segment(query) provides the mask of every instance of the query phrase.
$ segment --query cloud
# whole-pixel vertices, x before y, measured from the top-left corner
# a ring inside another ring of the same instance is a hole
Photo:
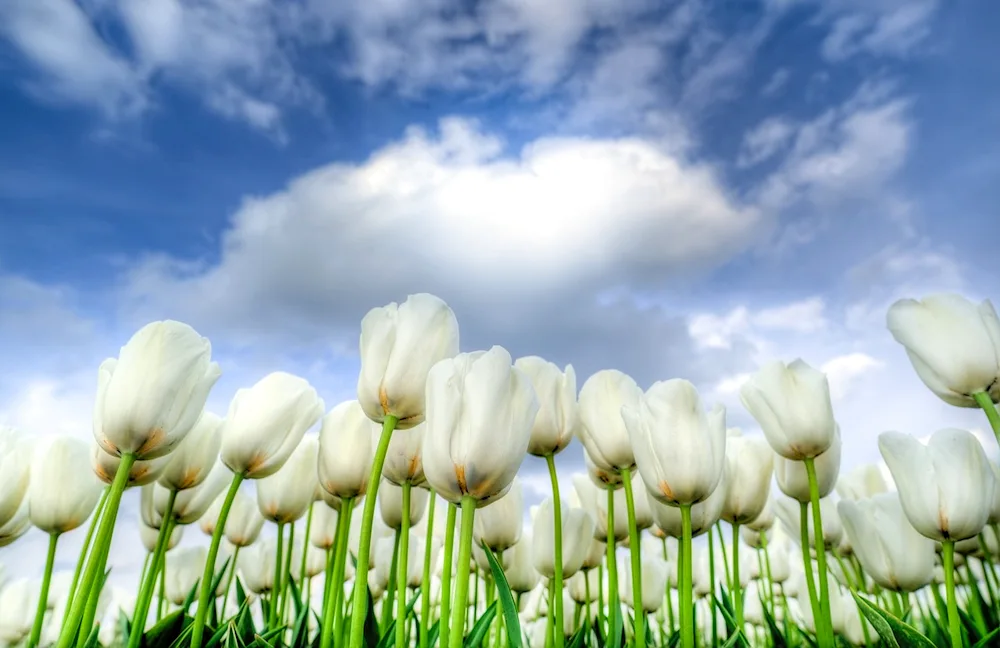
[[[795,126],[788,120],[782,117],[771,117],[766,119],[745,134],[736,162],[737,166],[744,168],[754,166],[771,158],[783,149],[795,133]]]
[[[865,2],[857,0],[841,0],[823,4],[820,17],[829,21],[831,28],[821,47],[821,53],[827,59],[835,62],[844,60],[862,53],[900,57],[911,55],[917,47],[923,43],[929,34],[939,3],[935,0],[891,0],[887,2]]]
[[[775,96],[783,90],[791,76],[791,74],[788,68],[783,67],[774,71],[767,83],[761,89],[760,93],[762,96],[769,97]]]

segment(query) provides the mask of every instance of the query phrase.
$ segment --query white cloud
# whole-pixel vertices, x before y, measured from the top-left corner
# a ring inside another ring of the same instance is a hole
[[[840,61],[862,53],[903,57],[910,55],[929,35],[938,4],[937,0],[891,0],[880,2],[867,2],[860,0],[840,0],[823,4],[820,14],[831,22],[830,32],[822,43],[821,50],[824,57],[832,61]]]
[[[820,368],[827,375],[832,399],[836,402],[848,396],[853,385],[868,372],[883,366],[882,362],[862,352],[855,352],[834,357],[824,363]]]
[[[750,130],[745,133],[741,148],[736,163],[738,167],[748,167],[756,165],[769,159],[781,151],[788,143],[795,132],[795,126],[788,120],[782,117],[769,117]]]
[[[776,95],[784,89],[791,76],[790,72],[787,68],[783,67],[778,69],[773,73],[768,81],[761,89],[760,94],[766,97],[771,97]]]
[[[802,300],[753,310],[747,306],[739,306],[722,315],[710,313],[699,313],[688,318],[688,331],[695,343],[702,348],[730,349],[736,339],[760,339],[761,335],[773,332],[788,332],[800,334],[810,333],[823,329],[827,324],[825,313],[826,304],[821,297],[812,297]]]

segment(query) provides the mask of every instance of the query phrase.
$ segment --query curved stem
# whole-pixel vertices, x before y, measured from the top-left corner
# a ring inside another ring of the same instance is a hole
[[[962,636],[955,592],[954,567],[954,555],[955,545],[954,541],[942,541],[943,568],[945,577],[949,630],[952,648],[962,648]]]
[[[94,511],[91,516],[91,519],[85,539],[80,551],[69,590],[66,605],[66,610],[71,610],[75,591],[90,548],[93,535],[103,513],[110,489],[110,487],[105,487],[98,503]],[[63,626],[65,625],[66,617],[63,620]]]
[[[822,634],[822,618],[819,611],[819,604],[816,592],[815,574],[812,567],[808,528],[808,503],[800,503],[800,545],[803,557],[804,573],[815,629],[818,636]]]
[[[439,619],[439,640],[438,645],[442,647],[449,645],[450,634],[451,590],[451,579],[453,567],[454,535],[458,507],[454,504],[449,503],[446,521],[446,529],[443,559],[443,567],[441,577],[441,599]]]
[[[472,496],[466,495],[462,499],[462,519],[459,543],[458,559],[455,580],[455,598],[453,604],[451,625],[449,637],[449,648],[462,648],[464,640],[464,630],[467,602],[469,581],[474,514],[476,509],[476,501]]]
[[[410,524],[410,515],[411,483],[407,480],[402,486],[402,517],[400,534],[401,538],[397,567],[397,609],[395,633],[395,648],[404,648],[406,641],[407,616],[406,611],[406,597],[408,581],[408,563]]]
[[[132,617],[131,629],[127,642],[128,648],[138,648],[145,628],[149,607],[151,603],[161,565],[173,528],[173,508],[178,491],[171,489],[161,521],[157,540],[149,567],[141,584],[138,599]]]
[[[243,474],[234,474],[233,478],[220,512],[212,537],[201,582],[197,609],[192,628],[192,633],[189,648],[201,648],[208,608],[211,599],[214,568],[221,540],[229,513],[244,478]]]
[[[681,556],[682,570],[680,588],[681,601],[680,606],[681,644],[682,648],[694,648],[695,642],[695,636],[693,605],[692,536],[691,505],[680,505],[682,521]]]
[[[764,565],[768,589],[768,599],[770,603],[772,617],[776,617],[775,606],[775,601],[774,584],[771,569],[771,564],[767,542],[767,531],[760,531],[761,547],[763,554]]]
[[[350,648],[362,648],[364,640],[364,626],[367,610],[367,573],[369,569],[373,519],[375,514],[376,496],[391,436],[398,419],[391,415],[385,417],[382,430],[374,457],[367,487],[363,513],[356,568],[357,572],[361,577],[355,579],[353,595],[353,608],[349,644]]]
[[[433,556],[432,552],[436,496],[435,491],[431,489],[428,509],[422,575],[420,601],[421,610],[419,644],[421,648],[429,648],[430,613],[431,611],[430,596],[431,563]]]
[[[732,527],[733,574],[731,590],[736,619],[736,629],[741,632],[744,630],[744,616],[742,592],[742,586],[740,578],[740,568],[739,523],[733,522]]]
[[[610,637],[616,614],[620,614],[620,608],[618,590],[618,580],[616,556],[615,522],[614,517],[614,490],[610,486],[607,490],[607,540],[606,544],[608,568],[608,615],[607,619],[608,631],[607,637]],[[617,637],[610,640],[617,641]]]
[[[556,468],[553,454],[549,454],[545,457],[550,478],[553,499],[554,533],[554,566],[553,587],[554,607],[552,608],[555,619],[554,623],[557,628],[562,628],[563,617],[564,613],[563,606],[563,565],[562,518],[560,494]],[[556,648],[563,648],[564,640],[563,632],[554,632],[554,640]]]
[[[620,472],[623,479],[627,507],[631,568],[631,581],[633,601],[634,631],[634,644],[636,648],[645,648],[646,642],[645,613],[642,603],[642,575],[639,534],[636,523],[631,471],[623,468]]]
[[[236,545],[231,559],[230,572],[227,581],[226,587],[224,591],[221,607],[222,611],[221,617],[225,617],[225,612],[229,594],[236,575],[238,558],[241,547]]]
[[[818,637],[821,648],[833,647],[835,643],[832,626],[832,619],[830,605],[828,576],[825,545],[821,514],[818,481],[813,457],[804,460],[808,478],[810,494],[818,572],[819,586],[819,598],[820,610],[824,626],[824,635]]]
[[[53,569],[59,533],[51,533],[49,537],[48,550],[36,613],[30,637],[28,643],[28,648],[33,648],[38,645],[41,637],[44,616],[47,609],[49,588]]]
[[[128,484],[129,473],[137,458],[134,453],[125,453],[121,458],[112,484],[109,491],[95,541],[85,568],[79,590],[75,593],[72,608],[68,613],[57,644],[57,648],[69,648],[75,640],[89,602],[91,592],[99,573],[103,580],[105,550],[111,541],[122,495]],[[86,628],[86,633],[90,634],[90,628]]]
[[[978,392],[972,395],[975,401],[985,413],[996,438],[1000,443],[1000,415],[992,401],[991,397],[985,392]]]

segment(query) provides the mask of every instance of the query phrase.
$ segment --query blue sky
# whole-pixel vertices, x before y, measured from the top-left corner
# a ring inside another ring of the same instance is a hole
[[[387,0],[334,9],[343,3],[222,0],[7,0],[0,9],[0,352],[9,359],[0,381],[0,421],[37,433],[87,433],[96,367],[146,321],[167,317],[185,320],[210,337],[224,372],[210,406],[223,413],[233,392],[277,368],[299,373],[317,385],[329,406],[352,396],[359,320],[367,309],[422,290],[442,295],[458,312],[465,350],[496,345],[574,365],[582,379],[599,368],[619,367],[647,386],[656,379],[688,376],[709,397],[728,404],[731,424],[754,428],[736,398],[736,386],[765,359],[801,357],[829,372],[846,441],[844,466],[878,459],[875,435],[890,427],[923,435],[948,424],[983,429],[979,416],[940,405],[924,390],[884,328],[884,311],[894,299],[942,289],[995,298],[1000,272],[993,249],[999,239],[1000,92],[995,65],[1000,14],[984,2],[946,3],[929,0],[774,0],[732,3],[587,0],[471,2]],[[534,484],[537,465],[526,464],[525,479]],[[578,468],[578,447],[562,463]]]

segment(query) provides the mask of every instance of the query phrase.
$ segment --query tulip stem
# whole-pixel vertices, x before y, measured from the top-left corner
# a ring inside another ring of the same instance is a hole
[[[436,497],[435,491],[431,488],[427,516],[427,520],[424,553],[424,559],[421,586],[420,603],[420,648],[429,648],[429,636],[431,607],[430,598],[430,587],[433,538]]]
[[[767,531],[763,529],[760,533],[761,545],[761,550],[763,554],[764,567],[765,571],[768,589],[768,598],[770,602],[771,612],[772,616],[776,618],[776,607],[774,584],[771,568],[770,553],[767,542]]]
[[[128,648],[138,648],[144,630],[149,608],[157,582],[157,579],[173,527],[173,519],[172,515],[177,491],[171,488],[161,520],[157,540],[149,567],[141,583],[139,594],[131,621],[130,633],[127,642]]]
[[[404,648],[406,641],[406,606],[407,608],[406,597],[408,581],[408,565],[410,521],[411,482],[407,480],[402,485],[402,509],[399,552],[396,578],[397,610],[395,632],[395,648]]]
[[[109,491],[95,541],[85,568],[79,590],[74,596],[72,607],[69,611],[57,644],[57,648],[69,648],[74,644],[90,598],[90,594],[99,573],[103,579],[105,548],[110,544],[122,496],[127,486],[131,469],[137,459],[135,453],[126,453],[121,456],[117,470]],[[91,628],[86,628],[87,635]]]
[[[953,648],[961,648],[963,644],[955,591],[954,566],[955,541],[946,540],[942,542],[943,570],[944,570],[947,601],[947,606],[950,638]]]
[[[231,560],[230,571],[224,592],[221,605],[222,613],[219,617],[225,617],[226,607],[229,593],[230,593],[237,569],[237,563],[241,547],[236,544]]]
[[[564,611],[563,606],[563,568],[562,513],[558,478],[553,454],[547,454],[545,458],[550,478],[553,499],[554,565],[553,586],[554,590],[553,611],[555,619],[554,623],[557,628],[562,628]],[[556,648],[563,648],[565,639],[562,631],[554,633],[554,640]]]
[[[681,557],[680,608],[681,648],[695,648],[694,625],[692,543],[692,531],[691,504],[680,506],[682,522]]]
[[[274,628],[282,591],[281,584],[282,580],[281,569],[283,562],[283,549],[284,525],[278,522],[277,527],[277,538],[276,545],[272,587],[266,625],[267,629],[270,630]]]
[[[645,648],[646,642],[645,613],[642,603],[642,575],[639,534],[636,521],[631,471],[623,468],[620,472],[623,481],[628,517],[628,525],[631,566],[631,583],[633,600],[635,648]]]
[[[819,586],[819,603],[823,626],[823,634],[818,637],[820,648],[832,647],[835,642],[832,627],[832,620],[830,606],[828,577],[824,536],[821,513],[818,481],[815,466],[814,458],[808,458],[804,460],[808,477],[818,572]]]
[[[711,593],[711,597],[709,600],[709,606],[711,617],[712,645],[717,647],[718,640],[717,590],[718,586],[716,578],[715,553],[714,545],[715,543],[715,525],[709,527],[708,532],[708,549],[709,577]]]
[[[614,490],[610,485],[607,490],[607,540],[606,544],[608,568],[608,636],[609,638],[614,624],[615,615],[620,613],[617,566],[616,557],[616,545],[614,511]],[[614,637],[609,640],[616,643],[618,638]]]
[[[740,566],[739,523],[734,522],[731,526],[732,532],[733,569],[731,590],[736,619],[736,627],[739,632],[744,632],[744,616],[742,592],[742,586],[740,578]]]
[[[815,628],[817,636],[821,635],[822,620],[819,610],[818,600],[816,590],[815,573],[812,566],[810,551],[808,523],[809,519],[808,503],[800,502],[800,545],[803,558],[804,574]]]
[[[394,533],[392,556],[390,564],[389,577],[386,585],[384,601],[382,608],[382,617],[379,623],[380,632],[385,632],[392,616],[393,608],[393,603],[395,599],[398,565],[399,548],[401,537],[400,531],[397,529]]]
[[[1000,416],[989,394],[982,392],[973,393],[973,397],[975,401],[985,413],[996,438],[1000,443]]]
[[[464,495],[461,501],[462,513],[458,559],[456,568],[455,597],[453,604],[451,625],[449,637],[449,648],[462,648],[464,640],[464,630],[468,593],[474,516],[477,502],[471,495]]]
[[[27,646],[30,648],[35,648],[38,644],[40,640],[44,616],[47,608],[49,588],[53,569],[59,533],[49,533],[48,552],[40,591],[38,604],[30,637]]]
[[[302,594],[302,589],[301,585],[305,582],[306,578],[307,556],[310,545],[310,540],[314,505],[314,501],[309,507],[307,517],[305,531],[302,541],[302,552],[299,572],[302,583],[300,583],[300,597]],[[307,588],[306,592],[307,596],[310,592]]]
[[[376,503],[376,495],[391,437],[398,420],[395,416],[387,415],[384,420],[382,429],[370,472],[363,512],[356,567],[356,573],[360,576],[355,578],[353,593],[353,603],[349,647],[354,648],[362,648],[364,641],[364,624],[367,613],[367,574],[369,566],[372,535],[372,528]]]
[[[288,606],[288,598],[291,593],[291,567],[294,543],[295,531],[295,527],[294,523],[287,523],[288,529],[288,538],[284,560],[280,606],[278,610],[277,625],[279,627],[283,626],[285,621],[285,612]]]
[[[74,596],[80,576],[86,560],[93,536],[94,532],[97,527],[104,510],[108,495],[110,491],[110,487],[106,487],[103,491],[100,499],[93,513],[83,545],[80,550],[74,573],[68,593],[66,605],[66,611],[72,608]],[[63,619],[63,626],[64,628],[66,619]]]
[[[200,585],[200,589],[196,614],[192,626],[192,633],[189,648],[201,648],[208,608],[212,595],[212,584],[216,559],[228,516],[233,503],[238,493],[239,488],[245,477],[242,473],[236,473],[233,478],[223,503],[212,537]]]
[[[439,640],[438,645],[442,647],[449,645],[450,634],[451,590],[451,579],[453,567],[454,537],[458,507],[454,504],[449,503],[446,521],[446,527],[441,579],[441,601],[439,615]]]
[[[341,601],[344,589],[343,582],[348,550],[347,544],[354,501],[353,497],[341,498],[340,510],[338,516],[333,552],[335,556],[329,590],[326,594],[320,645],[321,648],[329,648],[335,636],[338,645],[342,637],[343,608]]]

